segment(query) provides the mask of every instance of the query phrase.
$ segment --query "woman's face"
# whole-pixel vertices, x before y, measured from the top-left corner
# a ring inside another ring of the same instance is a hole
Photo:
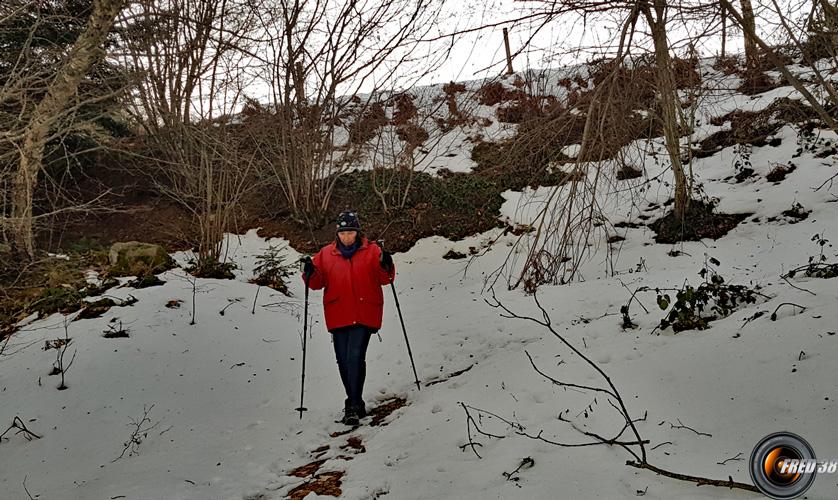
[[[338,237],[343,245],[348,247],[354,244],[356,240],[357,236],[357,231],[338,231]]]

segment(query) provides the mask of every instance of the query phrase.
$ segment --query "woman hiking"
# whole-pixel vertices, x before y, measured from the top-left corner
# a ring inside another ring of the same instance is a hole
[[[383,294],[381,288],[395,278],[395,269],[391,254],[382,250],[378,245],[372,244],[361,233],[360,220],[355,212],[343,212],[337,217],[335,241],[324,247],[313,257],[304,257],[303,278],[311,290],[324,289],[323,301],[326,327],[331,334],[340,375],[346,394],[342,423],[349,425],[358,425],[360,419],[367,415],[362,395],[366,369],[365,356],[370,337],[380,329],[383,315]]]

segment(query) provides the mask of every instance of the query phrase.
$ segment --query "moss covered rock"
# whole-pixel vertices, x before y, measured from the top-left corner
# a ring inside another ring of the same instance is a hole
[[[137,276],[158,273],[174,267],[174,263],[165,249],[159,245],[133,241],[115,243],[110,247],[109,258],[111,267],[108,273],[112,276]]]

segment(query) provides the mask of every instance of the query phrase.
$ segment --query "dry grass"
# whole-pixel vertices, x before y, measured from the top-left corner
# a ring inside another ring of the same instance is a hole
[[[817,119],[817,113],[809,106],[798,100],[786,98],[780,98],[764,109],[756,112],[736,110],[721,116],[711,118],[711,124],[720,126],[730,121],[730,129],[717,132],[708,137],[701,142],[698,149],[693,149],[693,156],[697,158],[710,157],[722,149],[738,144],[750,144],[756,146],[763,146],[768,144],[767,138],[778,131],[786,123],[799,123]]]

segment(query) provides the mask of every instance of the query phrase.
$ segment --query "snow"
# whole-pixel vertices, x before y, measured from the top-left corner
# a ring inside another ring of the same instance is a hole
[[[528,321],[503,317],[491,303],[484,279],[502,264],[517,237],[495,230],[456,241],[430,236],[395,258],[398,270],[395,284],[420,379],[426,382],[472,367],[452,379],[416,390],[392,293],[386,289],[382,336],[371,340],[365,396],[369,406],[400,395],[409,403],[391,415],[387,426],[364,426],[346,436],[330,438],[344,400],[329,338],[323,325],[321,291],[310,294],[304,419],[299,419],[303,286],[297,277],[290,284],[292,298],[263,287],[252,315],[256,286],[248,282],[257,257],[270,245],[288,245],[284,239],[263,240],[255,230],[227,237],[227,258],[238,264],[234,280],[196,279],[196,323],[191,325],[193,280],[179,268],[160,275],[165,285],[143,289],[111,288],[108,296],[139,299],[133,306],[111,308],[103,317],[66,323],[75,359],[67,374],[68,390],[58,392],[56,376],[48,376],[57,351],[42,349],[46,340],[64,338],[65,320],[60,314],[24,321],[0,358],[0,431],[16,416],[43,438],[30,441],[10,431],[0,444],[0,487],[9,498],[25,498],[23,485],[42,498],[280,499],[305,480],[286,473],[312,460],[310,452],[323,444],[331,445],[322,471],[344,471],[341,499],[392,498],[616,498],[689,499],[756,498],[755,494],[681,482],[625,466],[630,456],[619,447],[563,448],[517,435],[509,425],[484,414],[480,428],[503,439],[471,433],[482,460],[467,446],[465,405],[489,411],[552,440],[578,444],[586,438],[557,417],[561,412],[580,428],[611,436],[623,422],[602,397],[558,387],[536,374],[527,357],[552,377],[577,384],[601,385],[603,380],[543,327]],[[786,125],[777,134],[781,146],[754,148],[750,159],[756,176],[738,185],[733,178],[734,147],[695,162],[694,169],[706,195],[718,199],[720,211],[754,214],[722,239],[656,246],[648,227],[622,229],[615,276],[607,276],[603,250],[580,268],[581,282],[540,288],[537,298],[551,316],[553,328],[603,368],[619,390],[637,423],[653,464],[682,473],[748,482],[747,458],[760,437],[781,430],[795,431],[812,443],[819,458],[838,458],[836,364],[838,346],[835,280],[797,278],[788,286],[779,275],[820,251],[810,239],[815,233],[838,240],[838,198],[826,187],[814,190],[837,171],[835,160],[805,152],[797,158],[797,131]],[[768,300],[741,308],[704,331],[652,332],[662,316],[652,293],[640,294],[629,310],[639,329],[622,331],[619,310],[637,286],[668,287],[697,282],[707,254],[721,261],[719,271],[728,282],[760,285]],[[647,154],[637,158],[651,182],[639,197],[618,192],[619,182],[604,205],[613,222],[663,214],[663,208],[647,211],[648,203],[663,203],[672,193],[666,165]],[[528,224],[554,188],[505,193],[501,217],[510,223]],[[754,99],[734,94],[708,101],[703,111],[709,118],[734,109],[761,109],[792,90],[786,86]],[[516,313],[541,317],[532,297],[497,285],[497,299]],[[136,422],[149,407],[149,429],[136,451],[119,458]],[[812,499],[838,498],[837,476],[820,475],[806,497]],[[335,457],[348,436],[360,436],[367,450],[348,461]],[[797,201],[813,213],[794,225],[779,214]],[[764,179],[777,162],[798,166],[781,184]],[[449,248],[466,253],[471,246],[486,250],[474,261],[442,259]],[[121,323],[131,337],[103,339],[103,331]],[[634,151],[662,152],[660,140],[630,145]],[[469,170],[468,153],[461,152],[445,166]],[[531,456],[535,466],[518,471],[518,482],[503,476]],[[768,315],[784,301],[806,306],[804,311],[784,305],[773,322]],[[694,139],[721,128],[704,124]],[[172,256],[183,266],[191,255],[182,251]],[[824,247],[829,261],[837,260],[834,246]],[[182,300],[179,309],[165,307],[169,300]],[[289,247],[288,262],[300,256]],[[759,310],[767,314],[746,323]]]

